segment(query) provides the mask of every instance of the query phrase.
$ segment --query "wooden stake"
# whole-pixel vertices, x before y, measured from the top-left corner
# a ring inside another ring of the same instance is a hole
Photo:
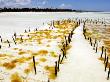
[[[89,36],[88,39],[89,41]]]
[[[27,33],[26,29],[25,28],[25,33]]]
[[[105,55],[104,64],[106,61],[106,48],[105,51]]]
[[[63,56],[60,62],[61,64],[64,58],[64,53],[63,49],[61,49],[63,53]]]
[[[35,57],[33,55],[33,59],[34,69],[36,75],[36,68],[35,61]]]
[[[108,56],[107,59],[105,66],[105,72],[108,64]]]
[[[2,37],[0,36],[1,41],[0,39],[1,43],[2,41]]]
[[[71,37],[72,39],[73,32],[72,30],[71,33]]]
[[[16,41],[14,41],[14,42],[16,46]]]
[[[101,57],[102,58],[104,47],[105,46],[102,46],[102,50]]]
[[[71,42],[70,35],[69,33],[68,40],[69,44]]]
[[[23,39],[21,35],[21,42],[23,42]]]
[[[60,61],[61,55],[59,55],[58,64],[58,72],[60,69],[59,70]]]
[[[90,36],[90,43],[92,47],[92,40]]]
[[[37,31],[37,28],[34,30]]]
[[[10,48],[10,43],[8,39],[7,42]]]
[[[1,50],[1,46],[0,44],[0,48]]]
[[[3,41],[1,37],[1,43]]]
[[[13,40],[16,46],[16,42],[14,38],[13,37],[12,35]]]
[[[49,78],[48,81],[49,82],[50,82]]]
[[[30,33],[30,29],[29,27],[29,31]]]
[[[13,42],[15,40],[12,35]]]
[[[66,39],[66,48],[68,45],[68,41]]]
[[[96,47],[96,54],[97,52],[97,45]]]
[[[91,44],[92,47],[92,42],[90,42]]]
[[[93,45],[93,50],[95,50],[95,42]]]
[[[15,40],[17,35],[15,32],[14,34]]]
[[[93,49],[96,47],[97,41],[95,38],[94,48]]]
[[[108,77],[107,75],[107,80],[109,80],[110,70],[110,66],[109,66]]]
[[[86,36],[84,32],[83,34],[86,40]]]
[[[57,77],[57,60],[55,63],[55,74]]]
[[[97,41],[95,38],[95,43],[96,45]]]

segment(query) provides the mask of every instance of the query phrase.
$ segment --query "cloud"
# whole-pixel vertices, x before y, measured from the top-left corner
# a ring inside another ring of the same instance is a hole
[[[0,0],[0,7],[18,7],[27,5],[31,3],[31,0]]]
[[[41,8],[45,7],[48,2],[48,0],[37,0],[39,1],[35,4],[40,8]]]
[[[42,5],[45,5],[47,2],[47,0],[44,0],[42,3]]]
[[[67,4],[64,3],[60,4],[59,8],[63,8],[61,9],[66,8],[71,8],[73,6],[71,4]]]
[[[6,7],[17,8],[28,7],[33,8],[31,7],[36,7],[43,8],[48,7],[48,1],[50,0],[0,0],[0,8]]]

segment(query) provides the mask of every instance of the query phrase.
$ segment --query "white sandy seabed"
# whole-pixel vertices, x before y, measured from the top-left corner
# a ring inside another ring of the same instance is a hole
[[[60,73],[59,71],[58,76],[55,82],[110,82],[110,80],[106,80],[107,75],[108,74],[104,72],[104,68],[103,63],[98,60],[98,56],[97,55],[93,50],[89,43],[85,40],[83,35],[82,32],[83,24],[81,24],[74,32],[75,34],[73,36],[71,46],[72,44],[72,48],[68,51],[68,57],[65,62],[67,62],[66,63],[60,66]],[[82,14],[76,13],[36,13],[38,14],[34,13],[0,13],[0,35],[8,37],[12,35],[12,33],[17,32],[17,33],[22,32],[23,32],[26,27],[27,30],[30,26],[31,28],[40,27],[44,27],[43,24],[44,21],[46,23],[53,20],[68,18],[72,18],[72,16],[78,18],[76,17],[82,18],[87,17],[94,18],[98,18],[103,17],[107,20],[109,20],[110,19],[110,15],[96,14],[90,13],[80,13]],[[46,28],[46,25],[45,26]]]
[[[46,28],[48,26],[47,23],[54,20],[58,20],[72,18],[77,18],[86,19],[84,18],[97,19],[104,20],[104,18],[106,22],[110,22],[109,19],[110,21],[110,14],[106,13],[102,13],[86,12],[81,13],[69,12],[37,12],[39,13],[33,12],[6,12],[6,13],[4,12],[2,13],[0,13],[0,35],[4,37],[1,38],[5,37],[9,39],[11,36],[12,38],[13,33],[15,32],[20,34],[20,33],[24,32],[25,29],[27,29],[31,28],[31,30],[37,28],[41,29],[42,28]]]
[[[66,61],[66,64],[62,65],[60,68],[60,72],[58,74],[58,78],[57,76],[56,82],[110,82],[110,80],[107,80],[107,73],[104,72],[104,68],[103,63],[98,60],[98,56],[97,55],[93,50],[94,49],[90,46],[89,42],[84,39],[83,32],[83,24],[81,24],[74,32],[75,34],[73,36],[71,46],[72,44],[72,48],[68,51],[68,57]]]

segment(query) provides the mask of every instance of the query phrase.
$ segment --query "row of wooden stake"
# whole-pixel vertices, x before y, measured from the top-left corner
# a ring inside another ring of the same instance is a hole
[[[108,60],[109,58],[106,53],[107,50],[103,45],[101,49],[101,54],[100,58],[103,58],[103,54],[104,55],[104,59],[105,69],[104,69],[106,73],[106,70],[109,64],[109,68],[107,76],[107,80],[109,80],[110,70],[110,66]],[[98,46],[98,42],[95,38],[95,42],[93,42],[91,37],[87,37],[86,34],[86,30],[84,25],[83,32],[83,34],[85,38],[85,39],[89,40],[91,46],[93,46],[93,51],[94,49],[97,54]]]
[[[17,44],[16,39],[17,39],[17,35],[16,32],[15,32],[12,37],[12,39],[15,45]],[[9,49],[11,47],[11,43],[7,38],[7,41],[6,41],[8,45]],[[20,40],[22,44],[23,42],[23,37],[24,36],[20,35]],[[3,39],[0,35],[0,42],[3,43]],[[30,29],[30,27],[28,31],[26,30],[25,29],[25,33],[32,31]],[[2,47],[2,45],[0,45],[0,50]],[[37,27],[36,29],[33,31],[37,31]],[[29,38],[29,35],[28,36]]]
[[[73,32],[75,28],[73,30],[72,28],[71,34],[70,32],[67,38],[65,35],[65,40],[62,44],[63,46],[61,50],[63,54],[62,57],[60,54],[58,59],[59,60],[55,62],[55,76],[57,76],[57,75],[60,70],[60,64],[63,62],[64,58],[67,58],[66,55],[67,50],[66,49],[69,45],[71,41],[73,33]],[[35,57],[33,55],[33,60],[35,75],[36,73],[36,68],[35,61]],[[49,78],[48,81],[49,82],[50,82]]]

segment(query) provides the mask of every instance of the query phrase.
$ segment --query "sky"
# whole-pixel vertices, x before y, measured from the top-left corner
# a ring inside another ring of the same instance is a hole
[[[0,8],[6,7],[17,8],[15,7],[19,8],[26,7],[30,8],[34,7],[45,8],[65,8],[79,10],[87,10],[102,11],[110,11],[110,0],[0,0]]]

